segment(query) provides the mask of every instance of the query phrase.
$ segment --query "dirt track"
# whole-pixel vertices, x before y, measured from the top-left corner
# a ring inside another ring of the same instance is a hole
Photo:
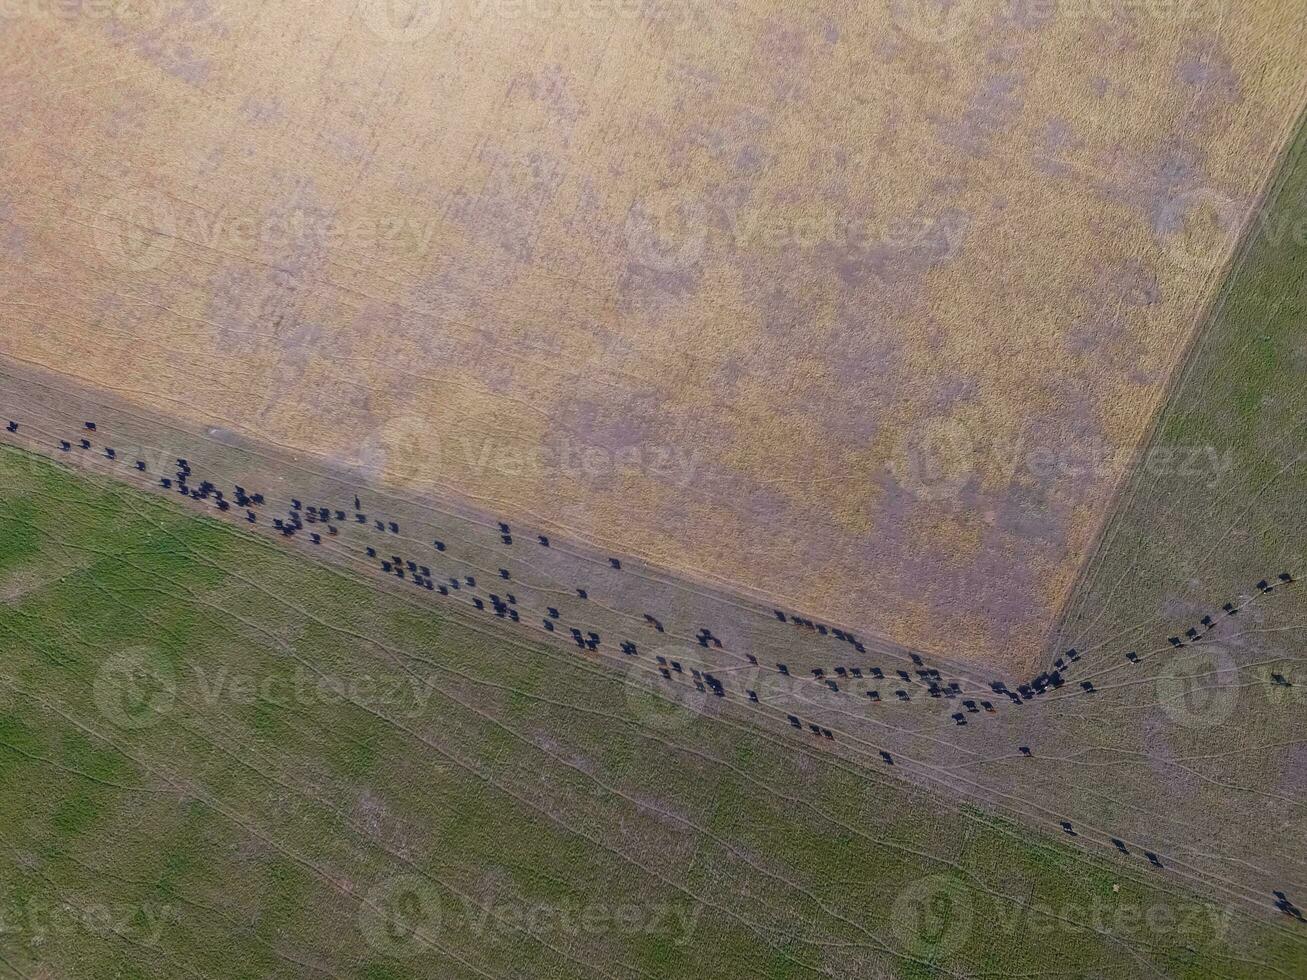
[[[773,596],[939,655],[1020,670],[1032,664],[1227,252],[1243,205],[1254,198],[1301,103],[1302,6],[1293,0],[1033,4],[970,0],[931,20],[931,2],[596,5],[562,25],[547,14],[561,5],[448,2],[410,31],[377,2],[326,6],[307,24],[298,8],[230,1],[167,17],[168,4],[129,3],[139,19],[54,14],[79,5],[21,4],[0,37],[9,94],[2,105],[0,274],[6,320],[0,350],[184,419],[307,451],[567,537],[618,548],[689,577]]]
[[[1279,777],[1247,755],[1247,791],[1229,791],[1216,828],[1208,811],[1189,812],[1171,789],[1196,776],[1182,761],[1184,747],[1206,730],[1157,700],[1176,671],[1164,637],[1139,650],[1144,662],[1131,665],[1109,646],[1066,668],[1067,685],[1016,705],[989,689],[987,677],[955,665],[938,664],[942,682],[957,681],[962,693],[933,699],[909,654],[859,636],[865,655],[837,639],[778,622],[772,610],[736,596],[710,593],[618,556],[593,555],[559,540],[542,547],[531,530],[510,526],[514,543],[505,545],[496,519],[374,490],[358,478],[269,447],[241,444],[219,431],[191,431],[102,398],[51,386],[51,380],[8,365],[0,375],[0,415],[20,425],[2,439],[70,464],[182,500],[158,485],[162,472],[175,475],[177,457],[188,459],[193,487],[204,481],[264,494],[255,533],[272,533],[273,518],[290,519],[291,501],[331,507],[334,537],[316,520],[280,543],[314,560],[340,561],[361,574],[380,576],[379,563],[394,554],[429,567],[435,585],[457,576],[463,584],[445,597],[390,574],[390,586],[485,626],[488,636],[548,638],[543,628],[549,605],[559,610],[555,637],[582,656],[628,671],[631,711],[660,711],[667,699],[680,706],[657,723],[684,726],[699,712],[731,712],[786,732],[790,713],[802,719],[797,737],[815,740],[860,765],[877,766],[936,793],[972,801],[1003,814],[1059,833],[1062,820],[1071,821],[1078,846],[1119,853],[1136,873],[1164,873],[1215,902],[1266,909],[1272,888],[1300,895],[1307,889],[1307,863],[1278,851],[1283,831],[1307,822],[1301,803],[1258,789]],[[1219,666],[1222,688],[1258,683],[1254,664]],[[1276,615],[1279,595],[1240,599],[1244,618]],[[213,500],[187,499],[187,505],[249,529],[242,509],[217,512]],[[496,622],[490,594],[514,597],[519,623]],[[601,636],[597,650],[582,650],[570,640],[571,626]],[[695,668],[723,684],[721,697],[693,686]],[[668,683],[657,676],[657,656],[683,664]],[[1292,723],[1289,715],[1266,715],[1245,699],[1243,706],[1276,727]],[[369,523],[335,520],[336,509],[352,518],[356,493]],[[694,635],[705,625],[723,645],[700,646]],[[834,667],[861,667],[864,677],[833,676]],[[1145,850],[1161,855],[1162,871],[1143,862]],[[642,618],[649,610],[666,630],[660,634]],[[831,730],[831,740],[807,731],[810,725]],[[634,641],[637,655],[623,655],[621,642]],[[1129,857],[1115,851],[1112,837],[1124,841]],[[774,668],[779,661],[792,667],[788,678]],[[810,674],[817,664],[827,672],[821,681]],[[885,679],[873,679],[870,667],[881,666]],[[1221,838],[1219,848],[1205,845],[1210,834]],[[994,713],[975,707],[988,700]]]

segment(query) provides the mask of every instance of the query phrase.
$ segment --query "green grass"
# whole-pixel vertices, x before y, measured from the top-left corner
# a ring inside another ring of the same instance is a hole
[[[743,716],[695,717],[676,730],[649,729],[630,707],[621,673],[570,653],[447,618],[434,602],[418,602],[161,500],[6,450],[0,453],[0,674],[0,956],[12,975],[155,977],[691,977],[928,976],[1076,972],[1134,978],[1146,967],[1174,977],[1303,975],[1304,949],[1269,920],[1209,917],[1213,906],[1127,864],[1092,856],[842,762],[784,731],[751,728]],[[114,672],[126,651],[151,671],[147,677]]]
[[[1169,605],[1218,606],[1251,589],[1258,580],[1284,571],[1307,572],[1307,352],[1307,125],[1300,132],[1228,278],[1211,320],[1205,327],[1160,416],[1148,450],[1155,454],[1177,447],[1208,449],[1222,465],[1197,477],[1164,466],[1136,471],[1100,547],[1067,609],[1060,639],[1085,647],[1127,635],[1141,621],[1155,622],[1160,608]]]

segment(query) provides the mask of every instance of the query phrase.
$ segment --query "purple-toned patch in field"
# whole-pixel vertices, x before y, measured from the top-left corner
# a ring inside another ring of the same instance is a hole
[[[968,106],[957,119],[936,119],[934,125],[940,141],[957,148],[972,157],[986,157],[990,152],[994,141],[1017,121],[1024,105],[1024,79],[1013,73],[1005,73],[983,80],[973,92]]]
[[[912,529],[915,521],[933,507],[932,502],[922,500],[913,487],[901,485],[895,473],[887,467],[872,476],[872,482],[879,488],[878,502],[872,514],[877,526],[872,540],[861,543],[859,554],[864,560],[885,560],[891,556],[908,563],[910,569],[926,557],[925,550],[915,548]],[[973,511],[977,505],[979,490],[979,476],[973,471],[965,474],[965,478],[949,498],[960,510]],[[911,572],[901,580],[899,588],[916,589]]]
[[[780,15],[773,15],[764,22],[758,42],[758,50],[773,61],[779,68],[792,69],[801,64],[808,50],[808,40],[802,27],[791,19]]]
[[[197,218],[191,231],[216,250],[252,256],[258,263],[242,262],[221,265],[210,278],[205,318],[216,326],[216,339],[221,350],[250,355],[271,342],[281,344],[291,335],[301,339],[288,349],[293,357],[295,348],[315,345],[301,321],[302,311],[311,296],[304,285],[331,260],[328,233],[336,216],[332,210],[316,204],[312,185],[306,182],[296,186],[282,205],[254,218],[222,212]]]
[[[713,460],[702,460],[699,467],[699,477],[695,482],[697,491],[709,494],[706,499],[728,509],[745,520],[747,535],[762,541],[795,524],[798,519],[795,500],[778,490],[760,484],[755,479],[743,477]],[[766,554],[767,548],[760,548],[759,553]],[[752,542],[746,540],[742,545],[751,546]]]
[[[1055,20],[1059,13],[1058,3],[1047,2],[1047,0],[1011,0],[1005,7],[1007,16],[1011,24],[1019,28],[1029,30],[1042,28]]]
[[[828,363],[831,376],[840,389],[844,401],[873,402],[883,398],[883,388],[901,367],[904,342],[901,332],[880,317],[872,314],[859,321],[842,320],[830,336],[820,341],[818,353]]]
[[[301,275],[307,271],[324,267],[331,259],[331,233],[340,216],[338,208],[324,201],[312,177],[295,178],[285,195],[284,201],[271,207],[260,218],[260,224],[248,230],[256,237],[248,241],[245,229],[238,225],[233,227],[232,232],[242,249],[296,275]]]
[[[865,239],[845,244],[838,258],[838,269],[843,286],[851,289],[878,282],[887,285],[906,282],[912,287],[918,287],[922,276],[954,259],[963,247],[971,220],[971,215],[958,209],[935,211],[919,208],[910,214],[891,216],[881,230]],[[888,297],[892,303],[895,299],[892,293]]]
[[[251,123],[261,126],[273,125],[283,120],[286,115],[286,110],[284,105],[276,95],[272,95],[262,98],[250,95],[241,103],[240,110],[242,117]]]
[[[1041,481],[1025,479],[1014,481],[1005,494],[995,501],[995,529],[1009,537],[1009,545],[1014,539],[1022,542],[1024,553],[1046,559],[1053,563],[1060,563],[1065,551],[1067,526],[1071,515],[1071,506],[1060,501]]]
[[[231,31],[219,18],[217,8],[207,0],[188,0],[184,3],[167,8],[157,5],[146,5],[151,14],[163,13],[161,20],[147,19],[144,24],[133,18],[123,19],[112,17],[99,20],[109,36],[132,46],[140,57],[173,76],[198,89],[207,84],[213,72],[213,65],[209,58],[199,53],[187,39],[207,35],[206,41],[229,38]]]
[[[651,391],[642,394],[632,391],[628,401],[619,405],[582,399],[570,401],[563,406],[564,416],[556,420],[566,435],[572,436],[588,446],[598,447],[613,452],[652,445],[659,440],[658,419],[664,400],[660,394]]]
[[[734,167],[736,171],[742,175],[754,176],[761,172],[764,161],[764,154],[757,145],[750,144],[740,148],[735,158]]]
[[[1033,419],[1024,427],[1015,477],[1026,484],[1041,488],[1049,497],[1046,503],[1048,515],[1060,525],[1059,531],[1046,537],[1060,545],[1064,543],[1063,529],[1073,518],[1073,507],[1082,503],[1084,486],[1096,486],[1112,480],[1116,474],[1116,460],[1123,447],[1110,442],[1103,427],[1099,404],[1086,389],[1070,386],[1062,392],[1055,410]]]
[[[1050,119],[1046,124],[1038,147],[1033,154],[1033,162],[1037,169],[1050,176],[1063,177],[1070,175],[1073,171],[1072,164],[1067,162],[1068,153],[1078,153],[1080,144],[1075,138],[1070,124],[1066,119]]]
[[[217,346],[226,353],[240,355],[253,354],[270,339],[275,339],[285,320],[296,318],[301,298],[301,280],[288,270],[250,266],[244,262],[220,265],[209,279],[205,319],[215,327]]]
[[[775,276],[767,275],[769,271],[756,266],[743,270],[746,286],[753,298],[755,308],[761,319],[761,325],[769,341],[779,344],[799,334],[811,311],[805,287],[810,281],[810,272],[805,263],[797,262],[775,270]]]
[[[582,112],[581,101],[573,90],[573,82],[568,72],[562,65],[555,63],[533,72],[519,72],[510,79],[507,87],[506,96],[509,100],[519,97],[524,97],[533,102],[545,106],[556,119],[569,126],[575,124]]]
[[[1146,217],[1154,233],[1160,236],[1173,235],[1183,229],[1189,210],[1188,200],[1204,186],[1203,151],[1193,143],[1178,139],[1142,156],[1120,152],[1099,177],[1098,186],[1104,195],[1137,210]]]
[[[622,298],[622,309],[627,312],[634,310],[656,311],[673,306],[695,295],[702,285],[703,271],[701,266],[695,263],[684,269],[659,269],[640,262],[630,262],[617,285]]]
[[[828,53],[829,47],[820,43],[822,36],[816,35],[810,39],[802,26],[787,16],[772,16],[766,21],[757,44],[758,60],[762,77],[768,85],[774,103],[773,110],[783,103],[800,103],[809,99],[816,73],[813,62]]]
[[[950,574],[942,582],[937,579],[929,584],[928,595],[935,603],[941,615],[949,618],[961,616],[983,621],[985,632],[991,644],[998,646],[1013,630],[1025,628],[1042,615],[1041,584],[1036,566],[1037,549],[1021,549],[1028,558],[1014,565],[1008,556],[1017,535],[993,528],[983,538],[979,553],[954,576]]]
[[[940,415],[950,414],[955,407],[976,397],[979,393],[979,382],[974,376],[960,374],[954,375],[942,374],[933,380],[926,395],[925,404],[930,411]]]
[[[0,250],[6,258],[20,261],[25,258],[30,237],[29,232],[18,220],[11,204],[7,202],[0,202]]]
[[[648,119],[648,125],[656,131],[661,129],[666,141],[665,153],[668,165],[675,171],[688,171],[693,168],[695,157],[704,150],[722,162],[730,160],[739,147],[764,140],[772,128],[773,120],[766,112],[746,106],[740,108],[717,122],[707,123],[694,119],[674,131],[670,131],[666,121],[655,118]]]
[[[1192,42],[1186,45],[1177,69],[1177,76],[1182,83],[1193,88],[1206,99],[1217,99],[1235,103],[1242,100],[1242,86],[1229,55],[1224,51],[1216,40],[1210,38],[1200,42]]]
[[[489,170],[484,181],[474,188],[460,187],[453,196],[446,215],[449,220],[460,225],[472,239],[494,243],[515,263],[528,264],[532,261],[539,218],[556,194],[563,180],[563,163],[549,147],[526,141],[515,141],[482,147],[480,163]]]
[[[1149,308],[1163,300],[1156,272],[1150,264],[1141,259],[1130,259],[1121,263],[1096,268],[1093,282],[1079,291],[1090,310],[1070,324],[1063,337],[1063,345],[1068,351],[1086,358],[1096,369],[1106,364],[1131,384],[1144,385],[1155,383],[1156,377],[1139,367],[1147,345],[1142,323],[1131,324],[1129,311]]]

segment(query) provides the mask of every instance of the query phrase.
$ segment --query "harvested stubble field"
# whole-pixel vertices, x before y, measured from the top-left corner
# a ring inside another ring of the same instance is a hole
[[[604,8],[475,5],[400,24],[378,4],[303,13],[244,4],[7,9],[0,21],[0,60],[19,97],[0,106],[18,136],[1,147],[0,354],[0,418],[23,418],[0,442],[50,451],[80,417],[100,416],[103,436],[150,458],[147,487],[175,454],[268,489],[270,511],[300,492],[345,506],[344,487],[401,521],[398,550],[450,533],[452,548],[419,560],[502,591],[494,569],[511,565],[515,609],[603,630],[599,652],[570,649],[457,602],[374,580],[351,534],[318,546],[248,534],[117,482],[129,464],[71,451],[78,472],[0,446],[0,973],[19,977],[556,977],[1050,975],[1295,978],[1307,972],[1303,925],[1271,908],[1273,888],[1305,906],[1303,477],[1307,160],[1301,132],[1264,205],[1245,223],[1301,107],[1304,12],[1294,3],[955,3],[948,18],[893,0],[881,5]],[[902,703],[869,678],[786,678],[767,664],[913,663],[870,632],[973,665],[927,657],[963,683],[957,698],[931,700],[915,676]],[[1078,648],[1064,686],[1009,706],[983,679],[1028,671],[1060,609],[1055,649]],[[773,603],[869,629],[867,658],[772,620]],[[725,681],[721,699],[657,677],[658,650]],[[651,603],[672,629],[652,644],[638,611]],[[691,631],[709,623],[726,646],[696,648]],[[1000,710],[959,712],[964,697],[992,696]],[[112,65],[111,82],[86,85],[87,65]],[[502,544],[495,517],[532,530]],[[639,657],[612,649],[641,628]]]
[[[398,21],[380,0],[314,9],[248,2],[179,5],[127,0],[119,5],[17,5],[0,29],[5,143],[0,148],[4,328],[0,352],[184,418],[308,452],[392,484],[448,496],[708,582],[724,583],[922,650],[1020,670],[1038,656],[1197,317],[1209,301],[1243,212],[1259,192],[1302,105],[1303,6],[1295,0],[1050,3],[967,0],[932,18],[932,1],[579,5],[449,2]],[[1079,472],[1027,463],[1067,446],[1099,448],[1102,463]]]
[[[1155,427],[1145,453],[1060,625],[1060,641],[1083,651],[1086,675],[1114,694],[1104,712],[1064,714],[1060,728],[1066,743],[1094,747],[1104,763],[1102,732],[1112,730],[1115,758],[1140,766],[1152,790],[1153,812],[1177,815],[1190,823],[1187,849],[1221,855],[1231,872],[1244,863],[1250,841],[1296,881],[1307,880],[1302,847],[1307,838],[1307,756],[1301,738],[1307,715],[1307,593],[1300,585],[1307,574],[1307,302],[1307,129],[1298,134],[1269,198],[1245,236],[1238,259]],[[1152,465],[1177,446],[1207,447],[1222,464],[1179,480],[1165,478],[1165,465]],[[1121,659],[1132,649],[1144,656],[1137,666]],[[1292,586],[1279,582],[1278,572],[1298,578]]]
[[[990,689],[989,677],[928,660],[924,666],[947,670],[931,683],[905,652],[870,647],[861,652],[836,638],[778,623],[769,610],[751,610],[732,599],[685,592],[669,580],[664,590],[641,568],[554,546],[542,549],[528,530],[515,526],[506,543],[493,520],[464,521],[393,495],[368,490],[359,502],[346,475],[321,473],[281,453],[273,466],[266,447],[231,445],[212,430],[199,433],[16,377],[7,368],[0,375],[0,415],[22,420],[0,439],[50,452],[60,438],[70,449],[57,458],[176,498],[177,488],[160,489],[161,473],[177,476],[175,455],[185,455],[193,487],[206,478],[270,493],[249,525],[243,507],[227,513],[227,520],[268,535],[303,560],[326,559],[381,579],[427,606],[467,611],[515,636],[545,637],[542,627],[556,626],[553,637],[574,650],[588,634],[609,666],[642,667],[645,679],[692,711],[712,710],[713,697],[690,686],[692,669],[723,682],[722,694],[769,732],[818,727],[832,733],[821,745],[862,766],[892,766],[892,776],[933,792],[983,805],[998,816],[1057,834],[1069,820],[1079,847],[1114,854],[1115,838],[1141,867],[1149,851],[1159,855],[1167,875],[1212,900],[1268,911],[1274,889],[1301,896],[1307,876],[1296,859],[1281,859],[1283,825],[1294,822],[1296,800],[1266,793],[1269,773],[1260,763],[1293,737],[1289,713],[1239,749],[1243,764],[1233,785],[1216,757],[1214,784],[1230,791],[1223,807],[1198,796],[1158,809],[1159,784],[1189,785],[1194,760],[1174,752],[1154,759],[1148,753],[1160,721],[1171,748],[1188,743],[1187,718],[1162,703],[1164,678],[1155,677],[1163,634],[1143,637],[1144,663],[1122,678],[1119,670],[1099,671],[1102,652],[1063,671],[1072,684],[1050,697],[1009,698]],[[348,519],[305,524],[292,541],[273,529],[273,518],[310,515],[321,505],[349,510],[361,504],[369,512],[362,528]],[[704,625],[726,641],[700,647],[692,637]],[[186,500],[192,509],[214,513],[214,498]],[[667,685],[656,681],[654,661],[673,667]],[[656,631],[638,614],[652,608],[662,619]],[[1263,605],[1241,602],[1243,621],[1259,614]],[[1215,848],[1204,835],[1214,825],[1225,839]],[[577,581],[588,586],[588,599],[568,594]],[[824,666],[828,680],[810,677],[812,664]],[[419,571],[441,587],[420,589]],[[1099,685],[1092,693],[1078,690],[1087,677]],[[433,533],[449,546],[439,551],[429,540]],[[960,681],[956,696],[937,687]],[[87,432],[80,419],[90,417],[99,428]],[[442,582],[465,586],[447,594]],[[1033,762],[1017,750],[1032,747]]]
[[[29,370],[0,357],[0,418],[15,422],[15,432],[0,432],[1,441],[173,496],[177,487],[162,490],[161,479],[176,476],[178,458],[194,465],[193,486],[207,479],[231,495],[237,485],[264,498],[251,525],[242,506],[226,513],[229,520],[274,535],[273,519],[291,519],[295,499],[310,509],[328,505],[333,518],[316,529],[334,528],[318,545],[309,546],[307,525],[295,544],[310,554],[381,572],[381,561],[399,551],[433,569],[436,578],[473,575],[480,584],[460,597],[510,591],[526,624],[538,630],[550,606],[562,611],[562,622],[600,631],[607,650],[623,640],[696,646],[695,633],[707,626],[741,664],[747,650],[767,665],[784,662],[799,675],[842,658],[863,659],[851,644],[788,620],[779,621],[773,606],[681,579],[623,554],[618,557],[538,534],[538,530],[401,487],[362,486],[356,470],[326,466],[320,458],[250,441],[218,426],[189,426],[93,388],[74,388],[60,375]],[[891,667],[911,666],[910,652],[866,636],[866,660]],[[993,672],[971,665],[940,663],[949,677],[988,689],[983,680]],[[214,513],[212,496],[189,504],[199,512]],[[499,574],[507,565],[512,583],[501,583]],[[85,419],[99,425],[95,433],[84,430]]]
[[[647,700],[642,686],[585,659],[422,608],[325,563],[300,561],[284,548],[111,482],[6,449],[0,451],[0,637],[0,836],[6,867],[0,886],[0,969],[15,977],[452,977],[903,976],[1046,975],[1070,963],[1099,977],[1301,976],[1307,950],[1293,928],[1178,887],[1174,878],[1059,843],[922,792],[802,739],[745,726],[732,705],[687,716]]]
[[[1060,694],[956,732],[937,710],[863,717],[838,698],[791,700],[840,731],[836,748],[739,713],[738,687],[718,711],[662,705],[661,688],[509,634],[491,637],[327,568],[314,569],[283,547],[243,538],[109,483],[84,484],[34,457],[5,455],[5,652],[14,651],[5,713],[6,793],[17,829],[7,837],[17,882],[6,896],[4,958],[16,975],[146,974],[160,956],[181,975],[293,975],[297,969],[377,976],[493,974],[507,946],[539,975],[672,975],[725,968],[783,975],[927,975],[1048,970],[1063,957],[1106,975],[1294,976],[1302,971],[1303,941],[1290,919],[1266,920],[1271,887],[1302,896],[1301,676],[1303,591],[1296,583],[1260,595],[1254,579],[1301,568],[1300,417],[1303,240],[1294,233],[1307,186],[1307,156],[1297,146],[1265,208],[1266,233],[1252,234],[1153,438],[1152,446],[1210,445],[1227,464],[1198,481],[1145,467],[1115,520],[1064,629],[1083,655],[1070,680],[1092,679],[1096,695]],[[578,878],[562,865],[575,851],[549,846],[562,892],[533,891],[538,869],[538,820],[635,876],[630,883],[606,866]],[[953,771],[956,791],[1025,821],[1002,822],[911,784],[910,759]],[[1241,611],[1177,655],[1164,640],[1232,599]],[[1029,825],[1046,826],[1053,811],[1074,821],[1076,841],[1031,843]],[[119,685],[134,670],[163,663],[163,698]],[[251,913],[217,883],[236,876],[255,890],[279,883]],[[461,835],[439,836],[432,812],[449,805],[470,818]],[[901,762],[891,777],[855,738],[890,747]],[[434,782],[420,760],[433,757],[471,785]],[[1131,840],[1131,859],[1104,857],[1104,830]],[[695,837],[669,866],[657,834]],[[740,891],[761,924],[757,932],[730,915]],[[256,944],[233,965],[223,928]],[[459,861],[459,850],[492,813],[497,825]],[[786,905],[767,906],[778,877],[795,885]],[[846,935],[849,920],[862,924],[863,947],[815,934]],[[721,922],[701,933],[700,888]],[[1161,853],[1165,871],[1150,870],[1139,856],[1146,845]],[[777,922],[803,906],[809,933]],[[521,839],[504,800],[523,805]],[[598,818],[603,791],[621,805]],[[758,960],[733,960],[754,938]],[[1033,760],[1013,756],[1017,743],[1033,745]],[[803,904],[817,893],[827,922]],[[523,950],[523,929],[547,940]],[[1069,895],[1065,879],[1094,872]],[[471,804],[470,792],[504,794]]]
[[[1301,129],[1291,147],[1272,192],[1247,231],[1240,256],[1174,388],[1127,488],[1061,625],[1060,638],[1068,644],[1125,646],[1167,617],[1185,617],[1249,592],[1270,568],[1307,572],[1307,281],[1307,129]],[[1286,628],[1244,638],[1264,660],[1278,650],[1300,660],[1305,640]],[[1178,480],[1170,453],[1179,447],[1201,450],[1211,462]],[[1307,609],[1288,600],[1284,606],[1300,613]]]

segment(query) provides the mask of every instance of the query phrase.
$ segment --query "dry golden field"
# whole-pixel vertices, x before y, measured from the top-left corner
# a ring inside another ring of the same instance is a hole
[[[1244,222],[1302,109],[1307,11],[1299,0],[922,0],[715,3],[618,0],[408,0],[297,4],[191,0],[0,0],[0,351],[185,418],[319,453],[382,481],[459,499],[939,654],[1016,667],[1037,656]]]

